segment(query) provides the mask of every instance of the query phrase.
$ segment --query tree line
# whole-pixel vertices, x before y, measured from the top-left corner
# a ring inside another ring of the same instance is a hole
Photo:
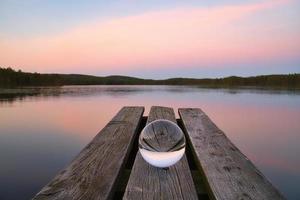
[[[0,87],[8,87],[31,86],[51,86],[74,85],[194,85],[206,87],[241,87],[245,86],[262,87],[294,88],[300,88],[300,74],[265,75],[249,77],[240,77],[234,76],[222,78],[216,78],[212,79],[208,78],[204,79],[182,78],[174,78],[162,80],[143,79],[125,76],[111,76],[101,77],[88,75],[70,74],[46,74],[22,72],[21,69],[17,71],[11,68],[0,68]]]

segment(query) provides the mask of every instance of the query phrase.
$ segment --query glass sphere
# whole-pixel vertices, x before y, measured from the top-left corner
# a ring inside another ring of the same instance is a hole
[[[173,165],[181,159],[184,154],[185,150],[185,146],[186,144],[184,135],[180,127],[175,123],[168,120],[164,120],[156,120],[152,122],[145,126],[141,133],[139,137],[139,150],[144,160],[155,167],[166,168]]]

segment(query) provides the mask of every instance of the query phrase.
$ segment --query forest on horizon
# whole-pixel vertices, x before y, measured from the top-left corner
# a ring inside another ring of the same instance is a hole
[[[281,88],[300,89],[300,74],[295,73],[293,74],[267,75],[244,77],[233,76],[222,78],[205,78],[201,79],[193,78],[174,78],[159,80],[147,79],[125,76],[107,76],[103,77],[77,74],[47,74],[23,72],[20,70],[17,71],[11,68],[0,68],[0,87],[11,87],[34,86],[52,86],[75,85],[194,85],[206,87],[270,87]]]

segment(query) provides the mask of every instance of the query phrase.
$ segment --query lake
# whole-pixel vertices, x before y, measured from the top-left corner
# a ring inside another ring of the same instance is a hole
[[[300,163],[300,91],[249,89],[213,89],[188,86],[67,86],[63,87],[33,87],[10,89],[0,89],[0,200],[28,199],[32,197],[78,154],[83,147],[97,134],[122,106],[133,105],[146,106],[144,115],[148,115],[151,105],[169,106],[175,109],[182,107],[200,107],[233,142],[264,174],[288,199],[299,199]]]

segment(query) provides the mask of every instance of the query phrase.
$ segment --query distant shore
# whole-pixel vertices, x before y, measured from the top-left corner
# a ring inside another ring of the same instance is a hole
[[[291,89],[300,89],[300,73],[291,74],[269,75],[265,75],[246,77],[233,76],[222,78],[206,78],[202,79],[190,78],[173,78],[161,80],[144,79],[126,76],[108,76],[104,77],[76,74],[49,74],[31,73],[14,70],[10,68],[0,68],[0,88],[29,86],[52,86],[75,85],[193,85],[203,87],[217,88],[240,87],[259,87]]]

